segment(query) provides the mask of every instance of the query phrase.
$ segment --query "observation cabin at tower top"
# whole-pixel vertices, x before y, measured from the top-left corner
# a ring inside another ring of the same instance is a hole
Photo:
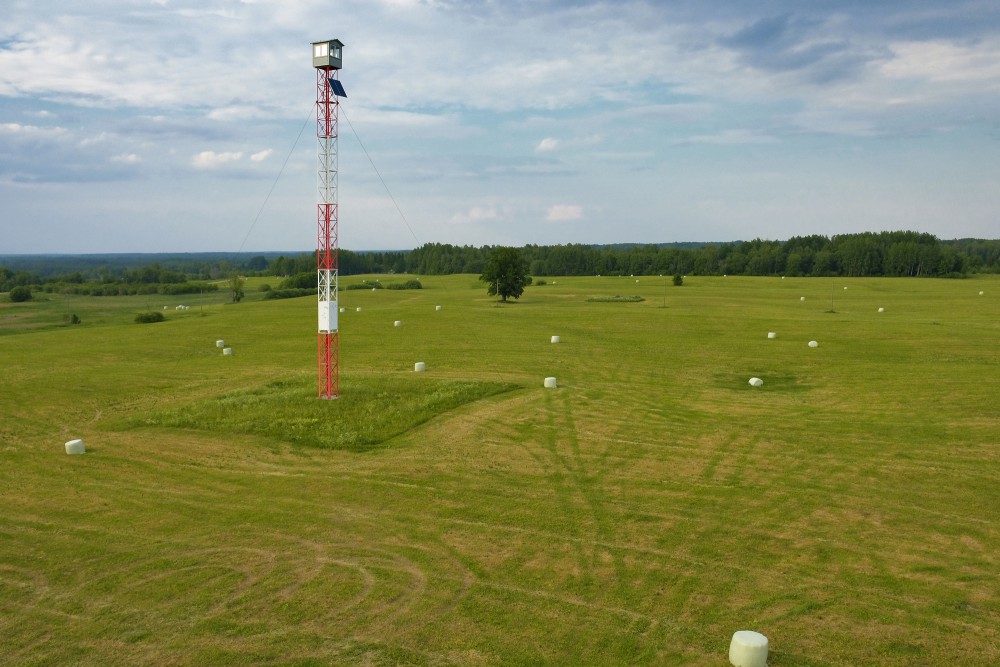
[[[313,66],[318,69],[333,69],[338,70],[342,68],[342,51],[344,44],[338,39],[316,42],[312,43],[313,53]]]

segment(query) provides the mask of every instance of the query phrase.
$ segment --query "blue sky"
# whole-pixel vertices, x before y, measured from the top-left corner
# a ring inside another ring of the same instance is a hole
[[[347,91],[339,145],[340,247],[358,250],[411,248],[426,242],[503,245],[728,240],[905,229],[932,233],[941,238],[1000,238],[1000,4],[993,0],[737,0],[619,1],[323,0],[92,0],[88,2],[7,1],[0,31],[0,253],[50,253],[307,250],[315,247],[316,147],[310,42],[337,37],[346,44],[341,78]]]

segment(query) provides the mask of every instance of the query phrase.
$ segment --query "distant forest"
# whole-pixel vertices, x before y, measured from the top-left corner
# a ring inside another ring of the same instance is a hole
[[[823,276],[862,277],[868,276],[961,278],[973,273],[1000,273],[1000,240],[963,239],[943,241],[928,233],[899,231],[826,236],[814,235],[779,241],[760,240],[708,243],[525,246],[520,249],[533,277],[586,275],[682,275]],[[215,282],[233,275],[290,277],[315,272],[314,252],[294,254],[208,253],[161,254],[53,255],[0,255],[0,293],[21,285],[40,291],[102,295],[156,293],[181,294],[219,289]],[[339,254],[340,275],[406,273],[422,275],[481,273],[492,246],[457,246],[449,244],[429,243],[413,250],[359,252],[342,249]]]

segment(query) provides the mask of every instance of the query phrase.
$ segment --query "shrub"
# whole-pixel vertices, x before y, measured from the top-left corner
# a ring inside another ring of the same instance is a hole
[[[161,312],[157,311],[141,313],[137,314],[134,321],[137,323],[147,323],[160,322],[165,320],[165,318]]]
[[[156,286],[156,290],[161,294],[168,295],[193,294],[218,291],[219,287],[218,284],[202,282],[182,282],[184,283],[164,284]]]
[[[362,283],[353,284],[347,285],[345,289],[349,290],[372,289],[382,289],[385,287],[378,281],[373,281],[363,280]]]
[[[24,302],[32,299],[32,294],[31,289],[27,286],[16,286],[10,290],[9,297],[11,302]]]
[[[422,289],[422,285],[419,280],[412,279],[402,283],[392,283],[387,285],[387,289],[398,290]]]
[[[271,285],[267,284],[263,284],[257,289],[261,292],[265,292],[264,293],[272,291]]]
[[[282,289],[296,289],[315,288],[317,281],[317,275],[315,271],[309,272],[302,272],[284,279],[279,286]]]
[[[673,275],[673,285],[676,286],[683,286],[683,276],[679,273]]]
[[[539,286],[543,286],[547,284],[547,281],[543,279],[537,279],[539,280],[535,280],[534,285]]]
[[[587,301],[592,302],[626,302],[630,303],[641,302],[645,300],[644,297],[636,295],[630,296],[624,296],[616,295],[614,296],[605,296],[588,298]]]
[[[265,300],[276,299],[294,298],[316,294],[316,288],[297,288],[295,289],[284,289],[272,290],[266,293],[264,297]]]

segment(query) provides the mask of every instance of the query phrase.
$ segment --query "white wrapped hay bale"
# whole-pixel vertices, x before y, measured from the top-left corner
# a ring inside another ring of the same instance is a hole
[[[426,366],[425,362],[416,362],[414,365],[414,372],[425,372],[426,368]]]
[[[545,377],[543,384],[545,388],[557,388],[557,377]]]
[[[224,340],[220,339],[216,341],[216,347],[219,348],[224,348],[225,344]]]
[[[768,332],[767,337],[769,339],[775,339],[776,337],[776,332]]]
[[[233,349],[230,347],[225,347],[223,350],[223,355],[226,356],[233,356]]]
[[[440,311],[442,310],[442,306],[438,305],[435,306],[435,311]]]
[[[76,455],[85,453],[85,447],[82,439],[73,439],[65,443],[65,450],[67,455]]]
[[[749,384],[754,387],[761,387],[764,383],[762,379],[757,377],[753,377],[749,379]]]
[[[800,296],[800,301],[805,301],[806,299],[803,295],[801,298]]]
[[[819,345],[817,341],[813,340],[812,340],[808,342],[808,346],[811,348],[815,348]]]
[[[362,312],[362,308],[361,307],[357,307],[356,310],[356,312]]]
[[[767,667],[768,638],[759,632],[742,630],[734,633],[731,642],[729,654],[730,663],[735,667]]]
[[[394,322],[394,327],[400,327],[402,326],[402,322],[398,320],[397,320],[395,321]]]
[[[340,313],[344,313],[346,312],[346,308],[344,307],[340,307],[339,310]]]
[[[561,339],[559,335],[554,335],[550,337],[550,342],[554,344],[556,343],[560,343]]]
[[[883,307],[879,307],[877,312],[879,313],[883,313],[885,312],[885,308]]]

